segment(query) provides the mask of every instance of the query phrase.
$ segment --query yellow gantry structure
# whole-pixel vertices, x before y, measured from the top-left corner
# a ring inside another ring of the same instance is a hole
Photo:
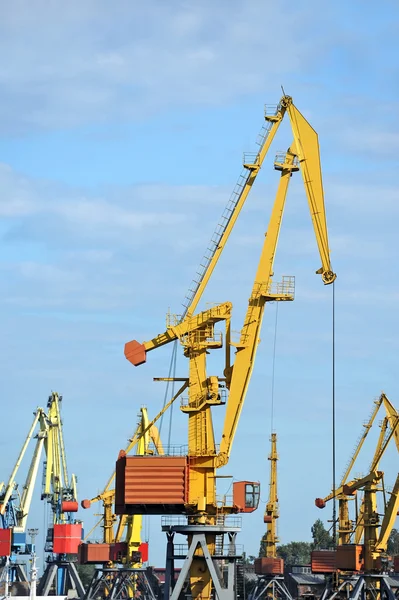
[[[336,490],[323,499],[316,499],[316,505],[323,509],[327,502],[335,497],[339,500],[338,539],[338,545],[353,543],[364,545],[365,570],[370,571],[374,569],[376,559],[386,552],[388,539],[394,525],[399,506],[399,474],[391,492],[390,497],[384,508],[384,515],[381,523],[377,505],[377,492],[384,491],[383,484],[383,472],[379,470],[379,465],[382,458],[391,441],[393,439],[399,452],[399,414],[383,392],[374,403],[374,407],[361,435],[345,471],[340,484]],[[347,481],[379,411],[384,406],[386,414],[380,425],[380,431],[368,475]],[[349,501],[353,499],[357,491],[363,491],[363,496],[359,511],[354,521],[350,520],[349,507]]]
[[[294,300],[294,278],[286,278],[280,283],[273,283],[274,262],[289,182],[293,172],[301,170],[322,266],[317,271],[325,284],[332,284],[336,277],[331,266],[317,134],[293,103],[292,98],[284,94],[275,110],[265,112],[265,125],[261,136],[259,153],[244,157],[243,172],[216,229],[186,300],[186,309],[183,315],[169,322],[165,332],[142,344],[135,341],[125,344],[125,357],[136,366],[145,362],[147,352],[179,338],[189,362],[189,375],[182,389],[188,387],[188,397],[182,400],[181,410],[188,415],[189,494],[186,510],[192,523],[215,523],[216,514],[234,512],[234,507],[218,507],[216,500],[216,470],[227,464],[254,366],[264,311],[267,302]],[[232,340],[230,324],[232,305],[226,302],[199,313],[195,312],[218,261],[258,174],[277,131],[287,113],[294,138],[287,152],[277,157],[275,167],[281,174],[253,285],[238,342]],[[214,330],[217,323],[224,323],[225,367],[222,376],[207,375],[206,358],[210,350],[223,347],[223,337]],[[211,590],[210,581],[199,562],[198,574],[193,566],[190,577],[193,598],[209,598]],[[215,442],[211,408],[226,404],[223,429],[219,447]],[[208,535],[209,553],[214,554],[215,536]],[[232,347],[235,351],[234,361],[231,356]]]
[[[279,541],[277,534],[277,520],[279,516],[277,478],[277,463],[278,459],[277,448],[277,433],[271,433],[271,452],[269,456],[270,464],[269,499],[268,499],[264,516],[264,521],[267,525],[266,535],[264,537],[264,554],[266,557],[275,558],[277,557],[277,545]]]

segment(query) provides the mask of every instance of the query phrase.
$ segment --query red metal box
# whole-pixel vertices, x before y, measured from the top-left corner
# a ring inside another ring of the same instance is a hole
[[[335,566],[336,560],[336,551],[320,550],[316,550],[311,552],[311,567],[312,573],[330,573],[335,572],[336,568]]]
[[[142,542],[139,547],[139,551],[141,554],[141,559],[143,563],[148,562],[149,558],[149,546],[148,542]]]
[[[11,529],[7,528],[2,529],[1,527],[0,529],[0,556],[4,557],[6,556],[10,556],[11,552]]]
[[[82,540],[82,524],[54,524],[53,548],[53,552],[57,554],[77,554],[79,546]]]
[[[282,575],[284,572],[284,563],[283,559],[275,558],[264,557],[255,559],[254,566],[255,570],[255,574],[260,575],[264,575],[268,574],[275,575]]]
[[[188,464],[187,457],[153,456],[126,456],[122,454],[116,464],[116,483],[115,510],[116,514],[180,514],[185,512],[185,505],[188,501]]]
[[[79,547],[79,564],[99,564],[106,563],[110,561],[110,544],[83,543]]]
[[[364,568],[363,549],[362,545],[349,544],[345,545],[337,546],[336,555],[336,568],[340,570],[347,571],[362,571]]]

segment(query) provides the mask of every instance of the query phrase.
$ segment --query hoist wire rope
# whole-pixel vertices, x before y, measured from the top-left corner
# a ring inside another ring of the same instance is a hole
[[[274,419],[274,401],[275,379],[275,373],[276,351],[277,336],[278,314],[278,308],[279,304],[277,301],[276,304],[275,320],[274,329],[273,353],[272,364],[272,369],[271,392],[271,433],[273,433]]]
[[[336,522],[337,518],[336,505],[336,434],[336,409],[335,386],[335,281],[332,284],[332,474],[333,510],[332,520],[333,522],[333,544],[336,545]]]
[[[166,386],[163,402],[162,408],[165,408],[166,403],[168,402],[170,398],[169,391],[171,382],[173,384],[172,389],[174,389],[174,382],[170,381],[172,377],[175,377],[176,362],[177,346],[177,340],[175,340],[173,344],[171,356],[168,373],[168,380]],[[160,417],[159,432],[159,436],[162,440],[161,436],[163,424],[164,414]],[[170,435],[172,423],[171,417],[169,420],[169,424],[168,439],[170,439]],[[173,391],[171,396],[173,398]]]
[[[173,377],[171,388],[171,393],[170,398],[174,398],[175,388],[175,381],[174,381],[176,374],[177,351],[177,340],[174,342],[175,346],[175,350],[174,355],[172,355],[173,366],[172,367],[172,379]],[[174,404],[171,404],[169,411],[169,419],[168,442],[168,447],[170,450],[171,444],[171,436],[173,420],[173,414]]]

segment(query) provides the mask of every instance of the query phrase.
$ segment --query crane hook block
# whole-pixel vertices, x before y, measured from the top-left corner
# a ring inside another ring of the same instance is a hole
[[[316,507],[321,508],[319,509],[325,508],[326,504],[324,500],[321,498],[317,498],[316,497],[315,502]]]
[[[126,343],[124,349],[125,358],[135,366],[138,366],[146,362],[146,350],[144,345],[135,340]]]

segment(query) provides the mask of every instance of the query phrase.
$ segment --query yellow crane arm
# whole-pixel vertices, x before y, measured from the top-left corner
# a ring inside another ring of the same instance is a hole
[[[143,343],[134,340],[125,344],[125,356],[134,366],[138,366],[146,362],[146,356],[147,352],[171,342],[200,328],[207,326],[212,326],[218,322],[228,319],[231,315],[232,305],[229,301],[213,307],[181,322],[175,325],[171,325],[164,333],[160,334],[151,340]]]
[[[305,118],[291,101],[287,104],[287,109],[294,138],[294,142],[293,151],[298,157],[316,238],[322,264],[322,267],[316,272],[322,275],[323,282],[328,285],[335,280],[336,276],[331,267],[326,216],[319,149],[318,135]]]
[[[385,409],[389,420],[390,426],[394,431],[394,437],[396,446],[399,452],[399,428],[397,427],[397,423],[399,419],[399,414],[384,393],[380,397],[384,405]]]
[[[4,495],[2,495],[0,509],[0,514],[4,515],[6,510],[7,505],[14,490],[16,485],[15,480],[17,473],[25,454],[29,444],[34,434],[37,424],[40,423],[41,429],[46,427],[44,410],[41,408],[37,408],[32,425],[25,440],[12,472],[6,486],[4,486]]]
[[[281,173],[280,181],[262,251],[239,343],[237,349],[234,365],[226,375],[227,385],[230,390],[220,448],[219,465],[226,464],[228,459],[254,365],[265,304],[268,300],[293,300],[293,289],[284,286],[274,292],[271,286],[272,282],[274,259],[280,231],[288,186],[293,171],[298,170],[295,161],[297,152],[301,152],[299,156],[301,169],[306,165],[307,170],[304,176],[317,242],[322,263],[322,268],[319,272],[325,285],[332,283],[336,277],[332,270],[329,258],[327,231],[325,226],[326,220],[324,205],[324,198],[316,199],[316,193],[320,193],[319,186],[311,187],[307,179],[308,175],[320,171],[320,163],[317,138],[310,126],[293,105],[289,104],[288,109],[291,113],[291,125],[295,116],[295,129],[293,125],[295,144],[286,153],[285,161],[277,166]],[[320,210],[320,215],[314,214]]]
[[[39,468],[42,451],[45,439],[46,432],[40,431],[38,434],[34,452],[25,482],[21,498],[18,522],[18,526],[13,528],[15,532],[25,532],[28,517],[32,499],[35,484]]]
[[[266,301],[278,299],[272,295],[271,286],[273,271],[273,264],[284,210],[286,195],[294,163],[294,154],[288,153],[285,165],[282,170],[278,189],[264,242],[252,292],[237,349],[234,365],[225,371],[226,385],[229,389],[229,394],[220,448],[219,459],[220,466],[227,463],[235,433],[239,420],[250,378],[253,370],[259,335]],[[285,299],[293,299],[292,293]]]
[[[244,172],[236,186],[211,240],[205,256],[197,274],[197,279],[192,282],[192,288],[187,296],[186,315],[190,317],[194,313],[231,233],[264,161],[277,131],[283,119],[288,105],[291,100],[290,96],[283,96],[278,104],[274,114],[269,114],[265,111],[266,124],[261,139],[260,149],[254,158],[248,161],[244,155]]]
[[[362,447],[367,437],[369,432],[372,427],[377,414],[381,406],[382,402],[382,398],[381,397],[374,402],[374,407],[367,423],[363,425],[364,430],[357,443],[354,451],[341,480],[341,486],[345,483],[355,463]],[[331,494],[325,498],[324,501],[327,501],[333,498],[333,494]]]
[[[395,522],[398,513],[399,505],[399,475],[398,475],[393,489],[389,500],[385,509],[383,520],[381,526],[379,537],[376,546],[376,551],[386,551],[388,540]]]

